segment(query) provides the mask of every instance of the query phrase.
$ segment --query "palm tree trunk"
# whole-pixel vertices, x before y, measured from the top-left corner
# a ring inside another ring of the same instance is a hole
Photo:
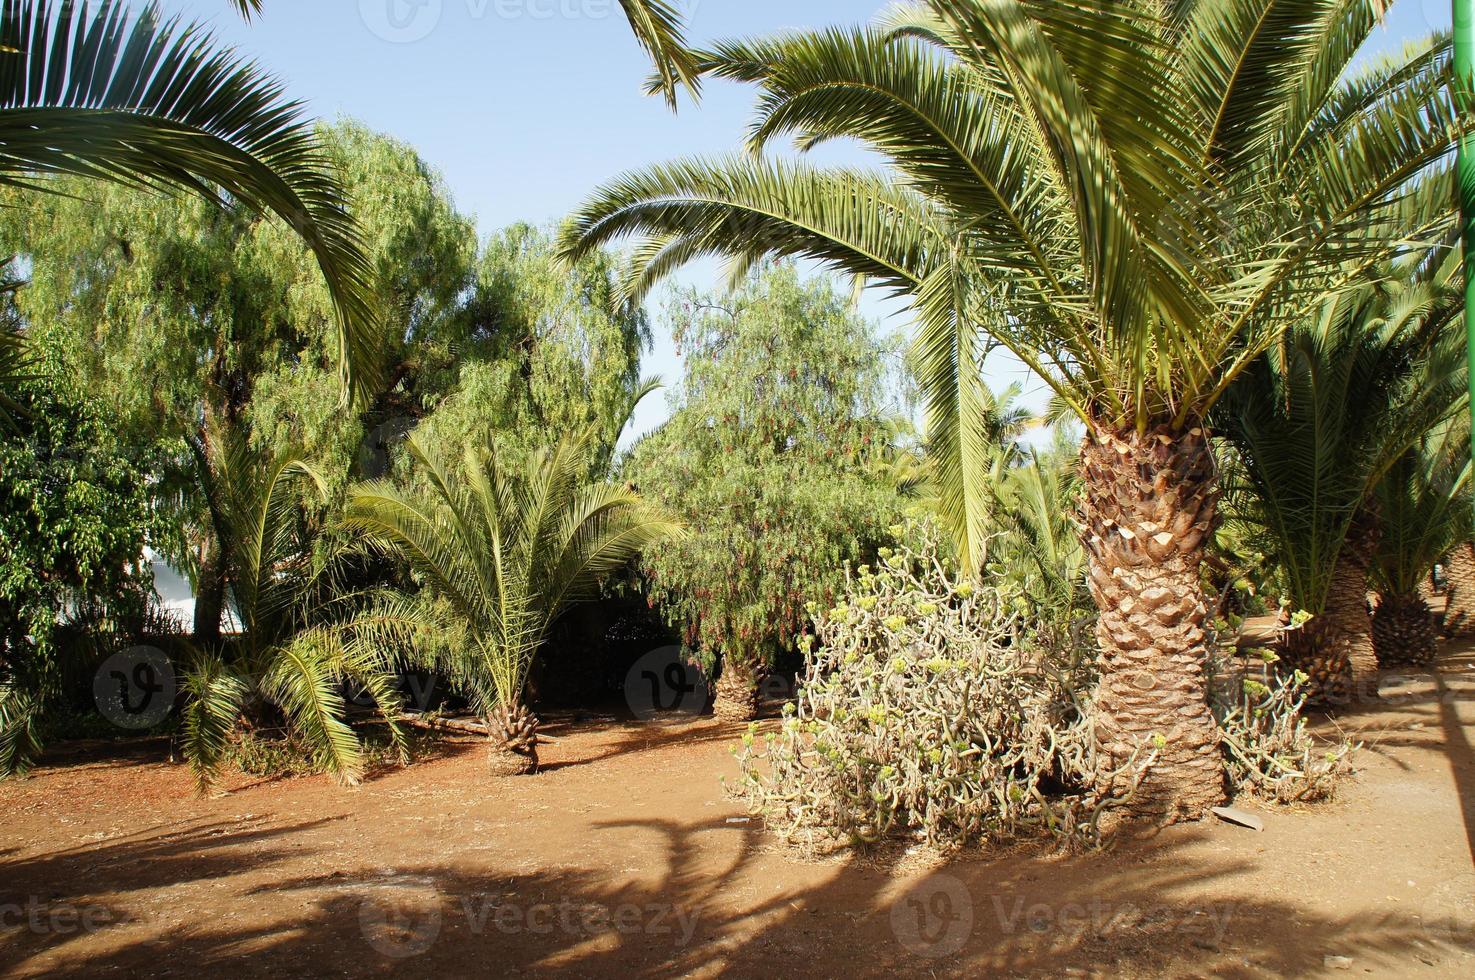
[[[1350,683],[1352,696],[1358,699],[1372,699],[1378,696],[1379,668],[1373,640],[1372,621],[1367,608],[1367,588],[1366,565],[1345,555],[1339,559],[1334,569],[1324,616],[1329,629],[1339,635],[1332,647],[1338,657],[1346,658],[1346,675]]]
[[[757,718],[759,712],[761,672],[757,663],[729,658],[725,658],[716,686],[714,713],[719,721],[731,723],[747,723]]]
[[[213,532],[206,536],[195,593],[193,636],[194,643],[201,648],[213,648],[218,646],[222,637],[222,619],[225,601],[225,572],[218,540]]]
[[[499,705],[487,720],[490,734],[489,759],[489,770],[493,776],[515,776],[533,773],[538,769],[537,743],[538,739],[538,722],[536,716],[520,701],[511,706]]]
[[[1124,808],[1127,818],[1163,822],[1198,818],[1226,797],[1219,732],[1207,703],[1205,605],[1200,576],[1204,547],[1217,522],[1215,466],[1206,432],[1199,427],[1180,433],[1161,426],[1141,434],[1134,429],[1089,434],[1081,450],[1085,492],[1082,504],[1083,542],[1088,557],[1090,590],[1100,613],[1097,624],[1099,682],[1094,699],[1098,761],[1101,778],[1157,754]]]
[[[1416,594],[1408,596],[1381,596],[1372,621],[1374,642],[1379,663],[1389,667],[1426,667],[1434,662],[1437,652],[1437,637],[1431,612],[1424,599]]]
[[[1465,541],[1451,551],[1445,560],[1445,567],[1447,603],[1444,621],[1444,633],[1450,636],[1475,636],[1475,545]]]

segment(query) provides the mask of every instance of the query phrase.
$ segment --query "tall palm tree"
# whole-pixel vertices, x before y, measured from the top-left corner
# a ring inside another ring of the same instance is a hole
[[[177,188],[217,198],[228,196],[280,216],[306,241],[321,267],[337,311],[340,366],[349,390],[368,391],[374,381],[378,325],[370,270],[354,222],[344,209],[342,187],[325,159],[311,124],[283,94],[279,84],[198,27],[162,17],[152,3],[132,18],[116,0],[103,0],[95,6],[70,0],[2,0],[0,14],[0,183],[47,190],[46,175],[73,175],[156,189]],[[238,0],[237,6],[255,8],[253,0]]]
[[[681,532],[679,525],[624,486],[589,480],[588,439],[567,439],[532,456],[521,471],[508,469],[499,459],[496,444],[468,445],[459,462],[435,457],[412,434],[407,444],[414,463],[428,479],[429,489],[418,494],[381,481],[359,487],[346,506],[342,523],[375,545],[407,562],[426,587],[424,597],[389,597],[354,622],[359,642],[407,655],[424,666],[450,676],[487,717],[492,734],[492,771],[499,775],[523,774],[537,769],[537,722],[522,696],[533,659],[554,620],[573,602],[595,596],[604,577],[626,566],[642,549]]]
[[[918,362],[944,485],[960,488],[983,472],[967,418],[984,334],[1028,364],[1088,427],[1082,451],[1084,537],[1098,618],[1097,748],[1103,766],[1121,765],[1148,740],[1161,746],[1127,808],[1131,815],[1165,819],[1199,815],[1224,797],[1219,737],[1204,691],[1205,605],[1198,576],[1204,547],[1217,521],[1215,467],[1204,417],[1238,373],[1324,297],[1404,243],[1447,221],[1450,194],[1407,197],[1410,181],[1445,182],[1451,136],[1469,125],[1446,96],[1448,38],[1432,38],[1392,59],[1353,65],[1383,6],[1366,0],[1091,0],[928,0],[896,10],[883,25],[724,43],[698,57],[703,73],[753,83],[761,90],[746,156],[678,161],[629,173],[610,182],[575,213],[564,246],[573,255],[625,236],[640,235],[627,290],[637,298],[670,270],[701,255],[726,255],[743,264],[769,254],[808,256],[909,298],[919,324]],[[830,168],[761,157],[762,148],[788,135],[804,150],[838,137],[855,138],[890,162],[885,171]]]
[[[1432,433],[1398,459],[1377,486],[1376,495],[1384,531],[1372,565],[1372,579],[1379,595],[1373,618],[1373,639],[1379,662],[1385,666],[1427,666],[1436,659],[1436,633],[1430,610],[1419,590],[1442,555],[1448,552],[1454,542],[1468,539],[1471,532],[1472,493],[1468,424],[1449,424]]]
[[[344,684],[354,684],[370,694],[403,758],[404,742],[396,720],[400,709],[390,659],[332,622],[331,610],[316,608],[312,598],[329,565],[313,559],[314,528],[306,522],[301,504],[322,501],[327,487],[321,476],[295,455],[272,460],[251,449],[238,429],[220,434],[225,450],[213,455],[202,477],[214,531],[221,548],[223,571],[240,630],[215,649],[200,650],[182,685],[186,693],[183,748],[203,791],[217,778],[226,749],[243,711],[259,700],[278,709],[320,767],[346,784],[358,783],[364,770],[359,739],[345,719]]]
[[[1253,500],[1246,510],[1263,525],[1292,607],[1314,614],[1311,620],[1282,634],[1287,662],[1310,676],[1310,698],[1330,705],[1377,689],[1377,669],[1367,608],[1368,570],[1378,546],[1380,519],[1371,493],[1392,465],[1459,407],[1466,391],[1458,252],[1440,250],[1434,257],[1404,258],[1363,286],[1329,298],[1238,377],[1213,414],[1214,423],[1237,449]]]

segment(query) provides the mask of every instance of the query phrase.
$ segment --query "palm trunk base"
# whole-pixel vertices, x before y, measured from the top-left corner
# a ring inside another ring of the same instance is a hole
[[[748,723],[758,718],[760,703],[760,683],[759,672],[750,665],[729,662],[725,662],[715,687],[714,716],[723,723]]]
[[[1447,604],[1443,627],[1445,635],[1453,637],[1466,637],[1475,636],[1475,545],[1463,542],[1450,552],[1444,563],[1446,583]]]
[[[1343,706],[1351,702],[1356,688],[1348,638],[1332,621],[1324,616],[1316,616],[1299,627],[1285,630],[1281,635],[1281,657],[1286,665],[1305,674],[1308,678],[1305,691],[1305,700],[1308,705],[1323,709]]]
[[[1134,429],[1088,435],[1081,453],[1086,493],[1082,505],[1083,541],[1089,561],[1091,593],[1100,613],[1097,625],[1099,679],[1094,701],[1099,792],[1120,799],[1112,822],[1157,825],[1200,818],[1227,797],[1219,730],[1208,705],[1205,622],[1207,614],[1200,578],[1204,544],[1217,522],[1214,462],[1205,431],[1195,427],[1186,432],[1158,428],[1141,434]]]
[[[1379,663],[1386,667],[1427,667],[1435,661],[1437,654],[1437,637],[1431,612],[1425,601],[1417,595],[1403,597],[1391,596],[1381,599],[1373,618],[1373,638]]]
[[[538,767],[537,742],[538,719],[525,705],[517,704],[510,708],[500,705],[487,721],[491,732],[488,756],[488,766],[490,774],[497,777],[526,775],[536,772]]]
[[[1379,669],[1372,633],[1372,622],[1368,611],[1367,566],[1378,540],[1378,523],[1366,516],[1359,518],[1360,530],[1334,568],[1325,613],[1320,617],[1347,659],[1349,692],[1354,701],[1373,700],[1378,697]]]

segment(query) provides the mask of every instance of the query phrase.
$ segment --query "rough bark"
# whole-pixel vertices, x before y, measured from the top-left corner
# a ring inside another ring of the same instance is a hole
[[[1224,772],[1219,733],[1206,699],[1206,605],[1200,578],[1204,547],[1216,524],[1218,491],[1207,433],[1198,427],[1176,432],[1160,426],[1140,435],[1135,429],[1089,434],[1081,450],[1085,492],[1082,504],[1083,541],[1088,557],[1090,591],[1100,612],[1097,627],[1099,680],[1095,696],[1097,750],[1102,777],[1130,763],[1135,754],[1138,767],[1156,751],[1157,757],[1121,811],[1129,820],[1165,823],[1198,818],[1225,798]]]
[[[760,671],[755,665],[726,659],[715,687],[714,714],[719,721],[731,723],[746,723],[758,718],[760,702]]]
[[[1379,662],[1386,667],[1427,667],[1433,663],[1437,654],[1437,636],[1431,611],[1423,598],[1416,594],[1408,596],[1381,596],[1372,623],[1374,641]]]
[[[1475,545],[1465,541],[1453,549],[1444,561],[1447,603],[1443,629],[1447,636],[1475,636]]]
[[[499,705],[488,719],[488,726],[491,733],[489,743],[489,770],[493,776],[514,776],[534,773],[538,767],[537,745],[538,739],[538,724],[536,716],[521,702],[511,706]]]

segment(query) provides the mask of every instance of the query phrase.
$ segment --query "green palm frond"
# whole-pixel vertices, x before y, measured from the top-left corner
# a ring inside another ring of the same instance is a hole
[[[484,447],[469,445],[454,466],[431,453],[412,434],[408,447],[419,471],[429,477],[427,490],[410,492],[381,481],[362,486],[351,496],[341,520],[345,527],[407,562],[429,589],[425,598],[388,597],[346,627],[357,634],[356,642],[445,673],[486,710],[520,699],[531,661],[551,624],[571,603],[596,595],[599,582],[653,543],[683,533],[679,525],[624,487],[589,481],[588,439],[568,439],[531,455],[521,469],[505,467],[494,440]]]
[[[700,76],[694,56],[686,45],[683,22],[676,5],[668,0],[619,0],[637,40],[650,56],[655,66],[655,74],[650,89],[663,95],[670,107],[676,108],[678,89],[685,88],[696,98],[700,93]]]
[[[23,774],[30,770],[43,748],[38,727],[43,705],[39,700],[26,691],[6,683],[0,683],[0,779]]]
[[[275,652],[269,672],[260,681],[261,692],[283,710],[295,730],[310,748],[319,767],[347,785],[355,785],[362,779],[363,759],[357,735],[344,720],[347,706],[341,691],[342,675],[311,634],[301,634]]]
[[[1383,534],[1369,575],[1381,595],[1413,596],[1438,563],[1459,542],[1469,540],[1472,530],[1472,489],[1468,419],[1441,427],[1395,461],[1381,480],[1375,494]]]
[[[186,699],[183,711],[182,750],[194,774],[198,791],[204,793],[218,780],[231,739],[249,692],[248,684],[230,670],[223,660],[212,654],[200,654],[184,675],[181,686]]]
[[[349,390],[370,392],[378,366],[379,325],[372,276],[356,225],[344,209],[344,194],[311,126],[274,80],[212,39],[202,28],[162,17],[152,4],[130,19],[123,4],[105,0],[94,6],[69,0],[3,0],[0,17],[0,183],[47,188],[40,175],[73,175],[150,188],[183,188],[215,199],[226,195],[281,217],[304,239],[320,264],[337,312],[340,366]]]

